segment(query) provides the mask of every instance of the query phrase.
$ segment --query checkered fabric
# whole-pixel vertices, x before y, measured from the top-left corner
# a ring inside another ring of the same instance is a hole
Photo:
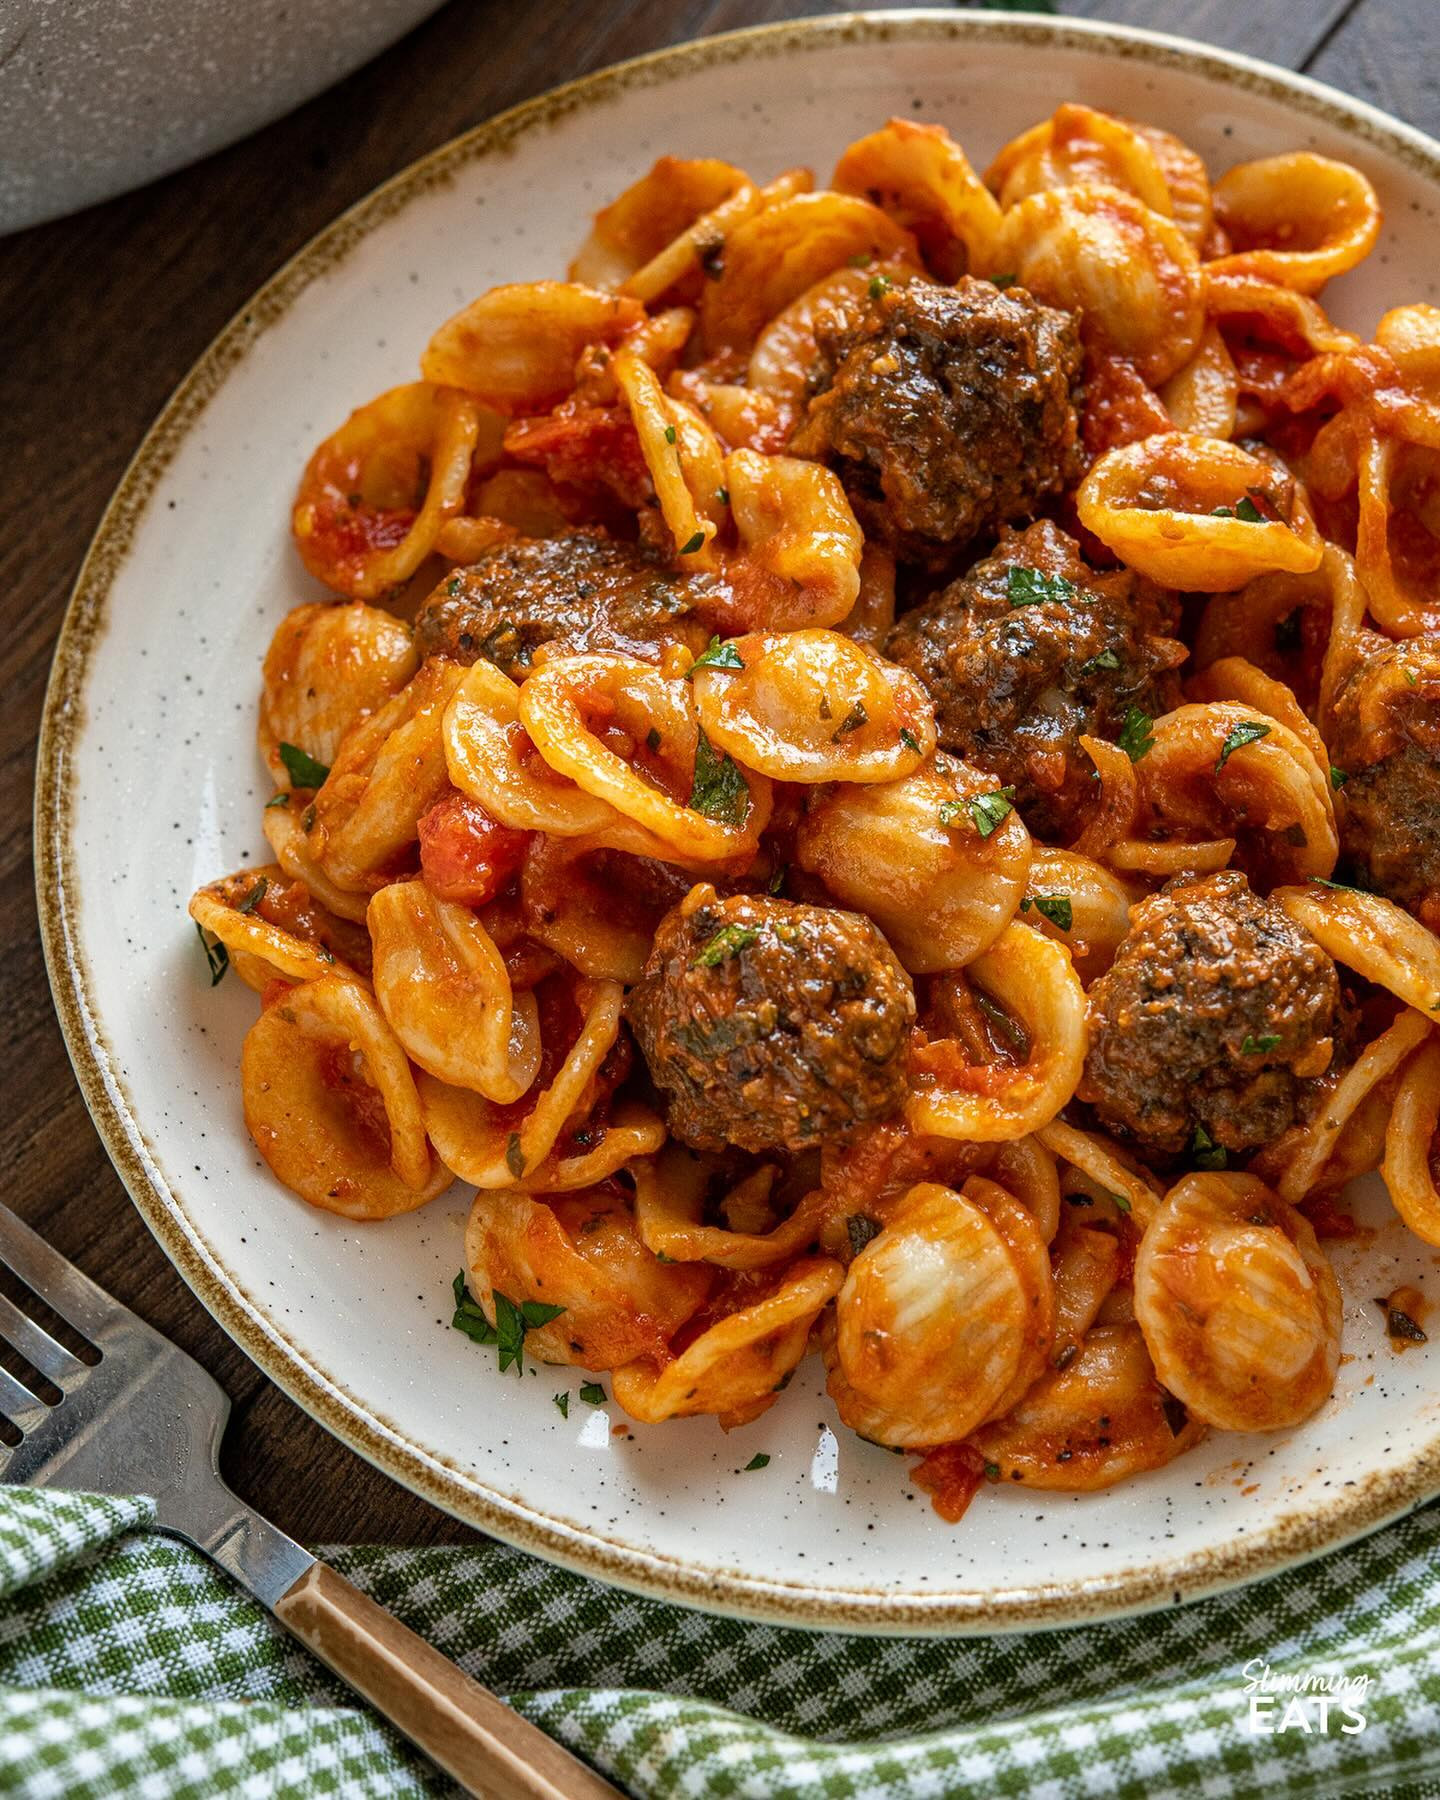
[[[428,1639],[640,1800],[991,1800],[996,1797],[1336,1796],[1431,1800],[1440,1792],[1440,1511],[1433,1506],[1326,1560],[1221,1598],[1137,1620],[1038,1635],[944,1642],[829,1635],[727,1621],[615,1592],[493,1542],[462,1548],[329,1550],[329,1560]],[[36,1800],[87,1800],[120,1794],[167,1799],[446,1795],[450,1788],[199,1555],[148,1530],[149,1502],[0,1488],[0,1793]],[[1241,1669],[1257,1656],[1277,1671],[1370,1676],[1361,1731],[1309,1728],[1254,1734]]]

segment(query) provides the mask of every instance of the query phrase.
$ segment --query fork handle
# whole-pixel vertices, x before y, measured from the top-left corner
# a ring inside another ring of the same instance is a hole
[[[326,1564],[317,1561],[275,1602],[274,1615],[300,1641],[469,1792],[486,1800],[624,1800],[617,1790],[515,1712]]]

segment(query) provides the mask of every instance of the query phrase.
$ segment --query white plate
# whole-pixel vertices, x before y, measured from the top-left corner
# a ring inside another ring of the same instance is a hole
[[[801,161],[825,174],[846,142],[896,113],[946,124],[982,167],[999,144],[1068,96],[1152,120],[1180,133],[1218,169],[1247,157],[1306,146],[1355,161],[1377,184],[1387,215],[1380,250],[1328,297],[1342,322],[1368,332],[1391,303],[1440,297],[1435,256],[1440,147],[1369,110],[1295,77],[1153,36],[1023,18],[915,14],[827,19],[693,44],[595,77],[516,110],[415,166],[336,223],[257,296],[189,377],[140,451],[98,533],[61,639],[43,735],[38,794],[39,898],[52,978],[76,1069],[99,1127],[141,1211],[198,1295],[268,1373],[337,1434],[419,1493],[497,1535],[606,1580],[733,1613],[860,1629],[960,1631],[1052,1624],[1162,1603],[1250,1578],[1362,1533],[1440,1488],[1440,1366],[1434,1353],[1393,1354],[1370,1296],[1431,1272],[1432,1257],[1369,1200],[1382,1231],[1363,1255],[1340,1251],[1347,1357],[1332,1402],[1296,1431],[1256,1439],[1219,1435],[1165,1470],[1086,1498],[986,1490],[958,1529],[940,1522],[898,1458],[840,1431],[812,1359],[764,1419],[727,1437],[707,1418],[611,1436],[612,1411],[550,1404],[569,1371],[500,1378],[493,1358],[447,1326],[468,1195],[458,1188],[417,1214],[365,1229],[310,1209],[276,1185],[241,1126],[238,1055],[255,997],[233,979],[212,993],[184,906],[197,884],[265,854],[258,818],[268,790],[252,743],[261,656],[283,611],[314,592],[288,541],[288,504],[309,449],[365,397],[412,376],[432,326],[491,283],[559,274],[591,214],[664,152],[728,156],[764,176]],[[763,1472],[739,1473],[757,1450],[771,1457]]]

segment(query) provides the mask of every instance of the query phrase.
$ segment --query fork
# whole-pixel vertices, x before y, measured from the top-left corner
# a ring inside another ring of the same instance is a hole
[[[22,1435],[8,1452],[0,1444],[0,1481],[154,1498],[157,1527],[195,1546],[236,1579],[292,1634],[468,1792],[492,1800],[623,1800],[616,1790],[342,1577],[237,1498],[219,1477],[218,1456],[230,1403],[224,1391],[195,1360],[106,1293],[0,1204],[0,1262],[99,1354],[94,1364],[77,1357],[17,1305],[0,1294],[0,1338],[62,1396],[54,1405],[0,1367],[0,1414]]]

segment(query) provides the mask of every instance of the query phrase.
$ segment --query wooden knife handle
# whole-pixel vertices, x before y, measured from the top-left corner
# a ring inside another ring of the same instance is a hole
[[[282,1624],[325,1664],[469,1792],[486,1800],[624,1800],[617,1790],[515,1712],[326,1564],[317,1561],[283,1594],[273,1610]]]

